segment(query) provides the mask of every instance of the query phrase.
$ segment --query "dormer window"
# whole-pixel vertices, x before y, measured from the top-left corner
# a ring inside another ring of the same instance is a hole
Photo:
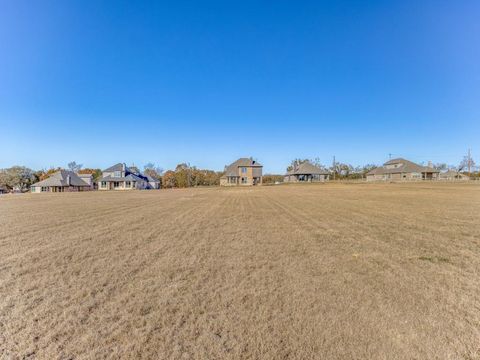
[[[121,177],[121,171],[115,171],[114,173],[114,177],[118,177],[117,178]]]
[[[244,174],[248,173],[247,172],[247,168],[246,167],[242,167],[241,169],[241,173]]]

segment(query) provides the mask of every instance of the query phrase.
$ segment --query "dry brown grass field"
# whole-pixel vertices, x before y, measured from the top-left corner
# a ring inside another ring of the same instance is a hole
[[[341,184],[171,190],[116,193],[109,192],[9,195],[0,197],[0,359],[432,359],[480,359],[480,185],[418,183],[413,184]]]

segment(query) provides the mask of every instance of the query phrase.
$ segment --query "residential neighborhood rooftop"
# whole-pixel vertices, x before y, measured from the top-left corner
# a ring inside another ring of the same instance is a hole
[[[302,175],[306,174],[319,175],[328,175],[329,173],[328,171],[317,166],[307,161],[300,164],[289,171],[287,171],[287,175]]]
[[[32,185],[32,187],[51,187],[56,186],[54,187],[73,186],[83,186],[88,187],[90,185],[80,178],[75,172],[67,170],[59,170],[46,179],[38,182]]]

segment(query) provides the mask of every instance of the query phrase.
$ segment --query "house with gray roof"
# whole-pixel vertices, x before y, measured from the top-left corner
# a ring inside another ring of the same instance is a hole
[[[366,181],[392,181],[415,180],[437,180],[439,177],[439,171],[430,166],[422,166],[402,158],[399,158],[390,160],[383,165],[372,170],[366,174]]]
[[[160,184],[159,181],[150,177],[134,171],[127,167],[125,163],[118,163],[102,171],[102,176],[98,181],[98,190],[131,190],[154,189],[158,189]]]
[[[248,186],[261,185],[263,177],[262,174],[263,166],[259,163],[251,158],[240,158],[233,163],[225,167],[224,175],[220,179],[220,186]]]
[[[470,180],[469,176],[453,170],[449,170],[445,172],[441,172],[439,175],[439,180],[450,181],[466,181]]]
[[[330,173],[326,170],[314,165],[310,162],[306,161],[298,165],[296,163],[291,170],[287,171],[284,177],[284,182],[323,182],[328,181],[330,177]]]
[[[85,191],[92,190],[92,186],[88,182],[83,179],[76,173],[72,171],[65,170],[61,170],[54,173],[46,179],[31,185],[30,190],[33,193],[58,192],[68,192]]]

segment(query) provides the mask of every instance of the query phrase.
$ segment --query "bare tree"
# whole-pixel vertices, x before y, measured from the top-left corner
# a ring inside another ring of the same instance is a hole
[[[35,180],[35,176],[34,171],[30,169],[22,166],[15,166],[5,169],[0,169],[0,186],[4,186],[9,189],[18,188],[23,191],[27,189]]]
[[[458,167],[458,171],[468,171],[475,167],[475,161],[468,155],[466,155],[462,160],[459,165]]]
[[[150,162],[144,165],[144,169],[145,173],[150,172],[154,172],[160,176],[162,175],[164,170],[160,167],[155,164],[155,163]]]
[[[81,170],[83,166],[83,164],[78,164],[74,161],[71,162],[67,164],[68,169],[74,172],[77,172]]]

